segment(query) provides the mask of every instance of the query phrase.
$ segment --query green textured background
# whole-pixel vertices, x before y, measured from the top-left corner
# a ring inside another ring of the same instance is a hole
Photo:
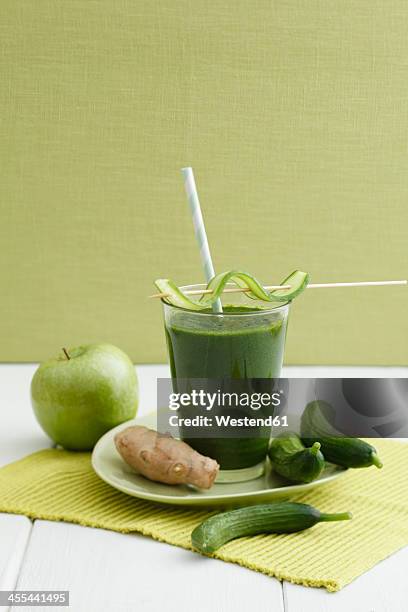
[[[179,283],[200,281],[202,277],[179,169],[184,165],[194,166],[217,271],[242,267],[266,282],[276,282],[296,267],[310,271],[314,282],[407,277],[408,269],[408,4],[403,0],[275,0],[145,0],[2,0],[0,7],[0,148],[0,245],[0,360],[27,361],[44,359],[64,345],[103,340],[118,344],[140,363],[165,360],[160,304],[146,299],[157,276],[171,276]],[[390,288],[309,291],[294,305],[288,339],[287,363],[408,364],[408,288]]]

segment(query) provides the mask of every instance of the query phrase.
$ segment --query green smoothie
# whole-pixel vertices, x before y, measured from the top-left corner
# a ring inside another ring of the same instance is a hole
[[[165,318],[166,332],[172,377],[182,379],[206,378],[211,379],[248,379],[257,378],[267,379],[280,377],[285,341],[288,306],[268,310],[241,306],[224,306],[222,315],[214,314],[210,311],[191,312],[165,305]],[[190,438],[186,441],[201,453],[216,459],[224,470],[248,468],[262,462],[266,456],[270,434],[269,429],[260,428],[256,436],[249,438]]]

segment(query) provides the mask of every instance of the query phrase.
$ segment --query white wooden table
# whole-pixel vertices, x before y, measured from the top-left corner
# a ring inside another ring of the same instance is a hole
[[[22,516],[0,514],[0,590],[70,590],[71,610],[87,612],[157,611],[176,612],[247,612],[256,608],[257,612],[408,612],[408,547],[389,558],[336,594],[330,594],[322,589],[310,589],[277,580],[235,565],[207,559],[193,553],[137,535],[127,535],[69,524],[38,520],[33,522]],[[0,364],[0,465],[4,465],[37,450],[50,446],[50,442],[35,421],[29,401],[29,385],[36,366],[30,365]],[[408,376],[408,368],[342,368],[293,367],[284,369],[284,376]],[[168,376],[167,366],[138,366],[141,391],[140,415],[149,412],[155,405],[157,376]],[[12,610],[39,610],[44,608],[25,607]]]

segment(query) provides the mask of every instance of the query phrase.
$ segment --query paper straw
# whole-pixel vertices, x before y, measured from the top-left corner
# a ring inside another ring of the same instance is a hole
[[[200,204],[194,177],[193,171],[191,167],[181,168],[183,176],[185,189],[191,212],[196,239],[199,247],[201,260],[203,267],[205,276],[207,283],[215,276],[215,274],[210,251]],[[222,306],[219,298],[212,306],[214,312],[222,313]]]

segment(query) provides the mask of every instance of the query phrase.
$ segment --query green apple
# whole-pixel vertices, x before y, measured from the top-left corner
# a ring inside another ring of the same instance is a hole
[[[31,385],[31,395],[34,412],[40,425],[53,441],[67,449],[76,450],[90,450],[104,433],[119,424],[135,417],[138,404],[138,382],[134,367],[128,356],[117,347],[107,344],[91,344],[61,351],[59,356],[40,365],[34,375]]]

